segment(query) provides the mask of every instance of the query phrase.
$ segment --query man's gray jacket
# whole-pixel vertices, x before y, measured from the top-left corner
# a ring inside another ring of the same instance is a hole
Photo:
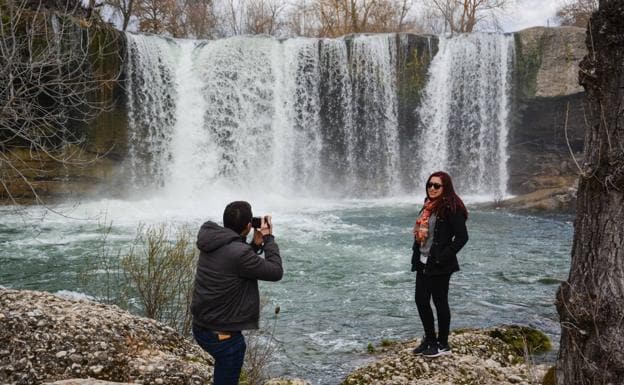
[[[203,224],[198,234],[197,246],[200,250],[195,279],[191,308],[194,324],[202,328],[215,331],[236,331],[258,328],[260,304],[257,280],[276,281],[280,280],[283,274],[282,263],[278,247],[272,235],[264,236],[264,258],[260,257],[242,237],[230,229],[222,227],[213,222],[209,221]]]

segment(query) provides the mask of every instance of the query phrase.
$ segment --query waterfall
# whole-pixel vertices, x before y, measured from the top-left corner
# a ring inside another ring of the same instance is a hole
[[[297,38],[284,41],[280,46],[282,52],[275,56],[275,66],[278,77],[275,84],[276,104],[276,118],[274,122],[274,144],[276,156],[272,172],[278,178],[280,190],[304,193],[306,189],[315,189],[315,186],[321,186],[323,182],[321,171],[321,153],[323,149],[323,141],[320,118],[319,45],[318,40]]]
[[[414,179],[421,180],[436,168],[448,169],[456,179],[460,192],[479,192],[494,196],[506,192],[506,150],[510,38],[497,35],[472,35],[440,40],[439,49],[431,64],[420,107],[415,104],[408,112],[417,118],[403,121],[415,126],[407,129],[399,123],[398,54],[408,41],[403,35],[387,34],[330,39],[299,38],[280,40],[262,36],[248,36],[208,41],[179,40],[128,34],[127,85],[130,129],[127,168],[132,185],[143,186],[148,182],[157,190],[173,197],[190,197],[216,189],[239,191],[259,188],[284,195],[339,196],[369,197],[402,194],[406,185],[421,187]],[[431,38],[425,37],[423,48],[430,58],[432,53]],[[402,152],[406,148],[415,149],[408,160]]]
[[[398,171],[399,158],[396,77],[396,39],[390,39],[384,34],[370,37],[358,36],[352,42],[351,57],[353,100],[353,153],[355,160],[352,174],[356,176],[358,182],[366,186],[368,190],[384,195],[390,194],[400,186]]]
[[[507,193],[507,146],[509,97],[511,85],[512,37],[505,35],[476,33],[440,39],[438,52],[430,65],[429,80],[425,89],[423,102],[418,111],[421,122],[418,151],[421,166],[419,179],[424,180],[434,170],[448,170],[453,177],[457,188],[464,193],[480,194],[495,198],[504,197]]]
[[[127,34],[128,57],[126,62],[128,118],[129,122],[128,153],[126,172],[130,177],[130,183],[145,186],[160,186],[169,173],[167,162],[173,156],[170,145],[175,117],[178,93],[174,77],[177,42],[162,38],[131,34]]]

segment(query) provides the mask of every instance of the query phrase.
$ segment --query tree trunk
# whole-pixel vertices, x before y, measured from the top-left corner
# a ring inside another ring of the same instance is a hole
[[[592,17],[586,40],[589,54],[581,62],[579,75],[580,83],[585,87],[590,105],[589,117],[591,124],[586,135],[584,157],[579,183],[577,210],[570,274],[568,280],[559,287],[556,303],[562,330],[560,348],[557,364],[557,381],[559,385],[592,384],[624,384],[624,0],[601,0],[599,9]]]

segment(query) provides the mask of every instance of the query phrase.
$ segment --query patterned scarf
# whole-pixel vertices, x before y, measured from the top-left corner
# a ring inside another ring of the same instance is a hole
[[[434,208],[433,201],[427,199],[422,210],[421,214],[416,221],[414,229],[415,237],[420,243],[421,247],[424,245],[427,238],[429,234],[429,220]]]

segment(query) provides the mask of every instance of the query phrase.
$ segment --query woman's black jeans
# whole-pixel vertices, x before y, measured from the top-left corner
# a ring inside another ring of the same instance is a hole
[[[241,332],[231,332],[231,337],[219,342],[217,333],[194,326],[193,327],[193,334],[198,344],[215,359],[214,370],[214,385],[238,385],[239,379],[244,359],[246,348],[244,337]]]
[[[451,274],[437,275],[425,275],[421,272],[417,272],[416,276],[415,295],[415,300],[420,318],[422,322],[425,333],[425,337],[430,341],[435,341],[436,337],[433,312],[430,303],[432,298],[436,309],[438,322],[438,341],[443,344],[447,345],[451,318],[448,297],[449,285]]]

